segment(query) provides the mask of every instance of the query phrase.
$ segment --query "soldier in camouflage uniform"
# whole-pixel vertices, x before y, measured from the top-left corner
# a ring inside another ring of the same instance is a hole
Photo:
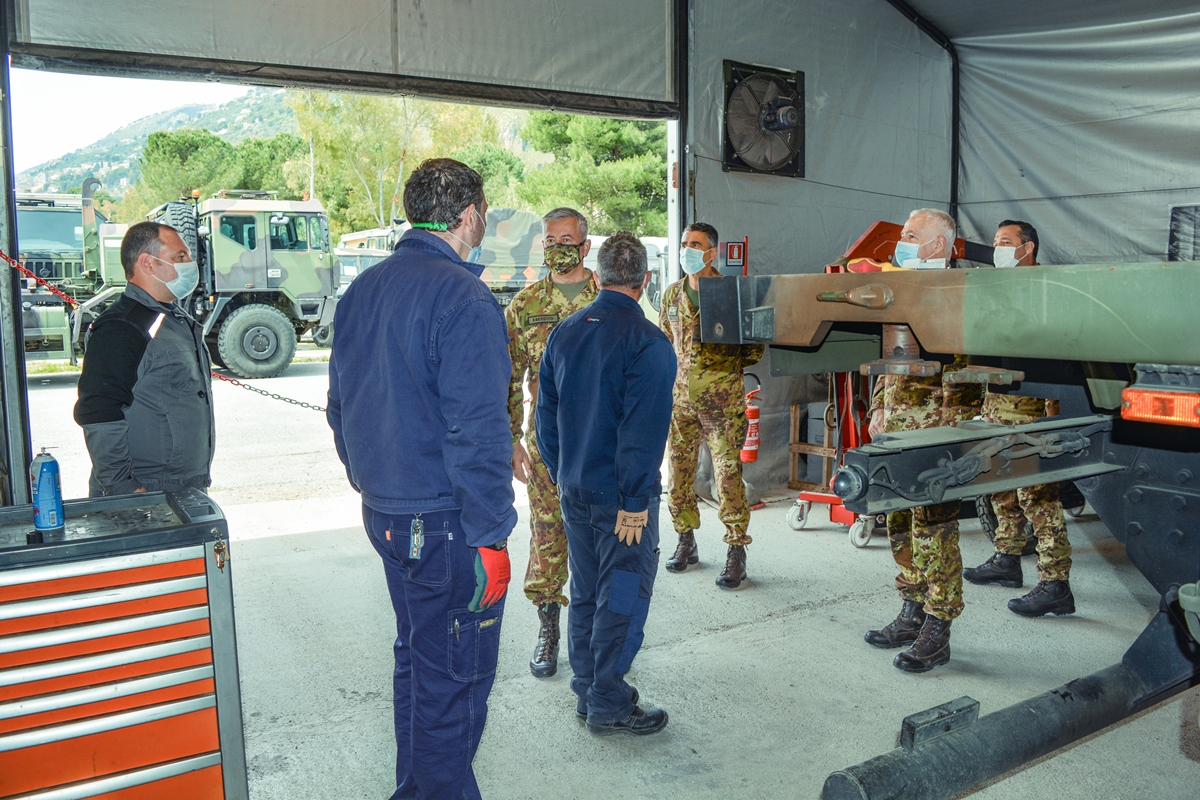
[[[743,369],[758,362],[764,352],[761,345],[706,344],[700,342],[699,279],[719,275],[715,267],[719,233],[710,225],[696,222],[685,230],[679,258],[686,276],[666,289],[661,306],[660,325],[672,343],[678,362],[673,409],[668,440],[669,486],[669,510],[679,538],[678,548],[666,564],[667,571],[681,572],[699,561],[694,532],[701,522],[694,488],[700,443],[706,440],[713,458],[715,495],[719,505],[719,518],[725,526],[724,542],[728,545],[726,564],[715,583],[724,588],[737,588],[746,577],[746,546],[752,542],[747,530],[750,517],[739,454],[747,432],[743,378]]]
[[[599,291],[593,274],[582,263],[590,248],[587,219],[575,209],[557,208],[543,218],[544,256],[549,275],[521,290],[504,312],[510,335],[509,351],[513,366],[509,398],[515,477],[528,485],[531,534],[529,562],[524,584],[525,594],[538,607],[540,630],[530,667],[536,677],[550,677],[556,673],[559,636],[559,609],[568,602],[563,590],[568,576],[567,541],[556,491],[536,445],[532,414],[527,433],[521,433],[524,422],[524,390],[527,385],[532,403],[536,404],[539,368],[548,336],[558,323],[595,300]]]
[[[882,629],[868,631],[864,640],[875,647],[890,648],[911,644],[911,648],[897,655],[893,665],[905,672],[924,672],[949,660],[950,623],[962,613],[962,564],[958,543],[959,529],[957,520],[962,501],[955,500],[888,514],[887,525],[893,557],[900,570],[895,582],[903,600],[899,617]],[[871,435],[952,425],[974,416],[980,407],[982,388],[974,384],[952,385],[944,382],[942,372],[930,377],[886,375],[876,381],[871,407]],[[901,243],[912,243],[897,249],[896,261],[911,264],[915,259],[925,268],[944,267],[955,237],[955,223],[945,212],[922,208],[912,213],[901,234]],[[955,356],[952,370],[966,366],[966,357]]]
[[[1009,610],[1024,616],[1037,617],[1050,613],[1057,615],[1074,613],[1075,605],[1069,582],[1072,549],[1068,539],[1057,483],[995,493],[991,499],[998,522],[994,542],[996,552],[978,567],[964,570],[964,577],[975,584],[993,584],[1015,588],[1024,585],[1020,559],[1026,538],[1022,523],[1028,518],[1037,537],[1039,583],[1027,595],[1008,601]],[[1057,401],[989,391],[984,401],[983,416],[986,421],[1008,425],[1026,424],[1058,413]],[[1035,228],[1027,222],[1005,219],[999,225],[994,241],[995,249],[994,262],[997,267],[1037,265],[1038,236]]]

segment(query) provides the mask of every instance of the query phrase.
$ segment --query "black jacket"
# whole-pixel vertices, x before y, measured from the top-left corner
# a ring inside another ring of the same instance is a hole
[[[153,490],[208,486],[215,443],[215,430],[211,394],[210,357],[203,339],[202,327],[176,305],[160,303],[139,287],[129,284],[122,296],[91,325],[73,418],[82,426],[93,467],[89,484],[90,496],[125,494],[140,488]]]

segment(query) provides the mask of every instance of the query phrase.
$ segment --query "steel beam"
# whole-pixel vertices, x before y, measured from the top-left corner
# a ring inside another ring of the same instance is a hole
[[[1059,481],[1084,478],[1121,470],[1122,466],[1105,457],[1105,434],[1112,429],[1112,417],[1100,415],[1080,418],[1053,418],[1019,426],[1006,426],[971,420],[953,428],[936,428],[880,435],[869,444],[848,451],[834,479],[833,488],[849,510],[861,514],[876,514]]]
[[[1194,315],[1195,266],[1187,262],[1164,263],[1030,267],[1013,270],[980,269],[914,270],[867,273],[809,274],[714,278],[700,282],[702,341],[720,343],[767,343],[812,347],[821,343],[834,323],[901,323],[909,325],[926,352],[1124,363],[1144,362],[1200,366],[1200,337],[1179,336],[1179,321]]]

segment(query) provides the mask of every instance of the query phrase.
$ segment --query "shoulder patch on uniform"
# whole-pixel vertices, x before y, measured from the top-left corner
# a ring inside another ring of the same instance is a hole
[[[667,313],[668,319],[672,321],[677,321],[679,317],[678,307],[672,305],[668,306]]]
[[[558,314],[547,314],[543,315],[537,315],[526,317],[526,325],[535,325],[549,323],[555,323],[559,321],[560,317]]]

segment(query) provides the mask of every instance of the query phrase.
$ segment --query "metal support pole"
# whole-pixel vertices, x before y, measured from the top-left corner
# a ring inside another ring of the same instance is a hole
[[[0,478],[0,490],[4,506],[30,503],[30,491],[26,475],[31,459],[31,451],[22,318],[20,308],[20,275],[14,270],[6,270],[0,277],[0,402],[2,406],[2,425],[0,431],[0,455],[3,474]],[[3,0],[0,9],[6,28],[0,53],[0,169],[3,173],[4,186],[0,196],[0,250],[16,256],[15,178],[12,152],[11,105],[9,78],[9,36],[13,23],[13,9],[10,2]]]

